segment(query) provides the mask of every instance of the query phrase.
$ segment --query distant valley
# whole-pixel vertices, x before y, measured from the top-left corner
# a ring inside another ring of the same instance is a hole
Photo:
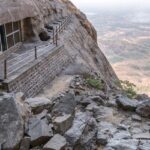
[[[145,12],[141,11],[125,12],[108,12],[98,11],[94,12],[88,12],[86,13],[88,17],[94,25],[96,27],[98,34],[98,39],[99,45],[101,49],[104,53],[112,65],[115,71],[121,80],[128,80],[133,83],[137,85],[137,91],[141,93],[145,92],[146,93],[150,95],[150,12],[146,11]]]

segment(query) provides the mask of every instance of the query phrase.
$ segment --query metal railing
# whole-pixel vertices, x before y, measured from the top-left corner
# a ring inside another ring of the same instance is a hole
[[[3,62],[4,66],[3,71],[4,69],[3,76],[4,80],[9,78],[7,77],[19,69],[24,66],[33,61],[33,57],[35,61],[36,60],[46,52],[48,51],[43,51],[43,49],[49,48],[50,44],[46,46],[44,45],[36,47],[35,45],[34,49],[29,50],[23,54],[21,54],[22,57],[20,58],[19,59],[20,55],[19,55],[15,57],[16,61],[18,58],[18,61],[9,67],[8,65],[9,63],[12,64],[13,62],[13,60],[11,60],[5,59]],[[67,25],[70,23],[71,19],[71,15],[69,16],[63,18],[63,19],[55,21],[55,22],[50,25],[52,33],[52,35],[50,41],[51,43],[52,41],[53,45],[57,47],[58,45],[58,40],[59,34],[65,30]],[[17,67],[18,65],[19,63],[21,66],[21,67]],[[31,53],[30,57],[29,55],[28,57],[28,53]],[[23,56],[26,59],[21,59]],[[22,64],[24,65],[21,65]]]

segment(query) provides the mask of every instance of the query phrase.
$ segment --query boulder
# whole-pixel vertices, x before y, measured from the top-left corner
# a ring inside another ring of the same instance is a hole
[[[105,146],[104,150],[137,150],[139,141],[138,140],[130,139],[124,140],[126,139],[120,139],[118,140],[110,140],[106,147]]]
[[[0,95],[0,144],[3,145],[3,150],[10,149],[12,150],[16,148],[20,143],[23,137],[24,131],[24,126],[23,128],[24,123],[19,110],[17,104],[13,95],[4,93],[1,97]]]
[[[80,139],[85,128],[89,120],[90,116],[88,113],[78,112],[75,114],[75,119],[74,119],[72,127],[65,133],[65,136],[67,140],[69,143],[69,144],[74,145],[76,144],[79,139]]]
[[[105,145],[109,142],[108,141],[114,134],[117,130],[114,126],[114,125],[108,122],[102,121],[98,124],[97,140],[97,144],[100,145]]]
[[[60,116],[64,114],[73,114],[75,110],[76,104],[75,99],[73,94],[69,93],[67,93],[67,94],[59,99],[54,106],[52,110],[52,116]]]
[[[150,100],[146,100],[148,101],[145,101],[139,105],[138,106],[136,110],[137,113],[141,116],[150,118]]]
[[[69,114],[64,114],[64,115],[57,117],[53,120],[54,127],[55,129],[58,133],[62,133],[62,134],[66,132],[72,125],[72,124],[74,117],[73,115]]]
[[[96,148],[96,139],[95,141],[96,137],[96,134],[98,129],[97,128],[97,123],[95,119],[94,118],[90,118],[92,119],[89,119],[88,123],[85,128],[79,141],[78,140],[78,144],[75,146],[75,150],[83,149],[84,150],[95,150]]]
[[[45,146],[44,144],[43,150],[60,150],[64,149],[67,144],[66,139],[62,136],[58,134],[55,134],[57,135],[53,135],[55,136],[51,138]]]
[[[116,101],[116,102],[118,106],[119,107],[125,110],[134,111],[135,111],[139,103],[138,101],[134,99],[130,99],[126,97],[118,97]]]
[[[50,110],[52,106],[52,101],[46,98],[37,97],[35,98],[30,98],[24,101],[27,103],[28,103],[31,108],[33,113],[36,114],[40,113],[45,109]]]
[[[31,144],[33,147],[38,146],[42,145],[40,144],[45,144],[53,135],[48,131],[50,131],[49,128],[48,124],[43,120],[41,120],[37,118],[30,118],[28,128],[28,134],[31,138]]]
[[[99,96],[92,96],[88,98],[92,99],[91,100],[95,102],[99,105],[104,105],[105,103],[104,99]]]
[[[96,139],[97,145],[106,145],[108,142],[109,137],[108,134],[104,133],[100,133],[100,131],[97,135],[97,141]]]
[[[113,117],[114,115],[113,116],[114,110],[112,108],[103,106],[99,106],[98,108],[94,108],[94,112],[93,110],[94,114],[94,116],[98,122],[103,121],[101,120],[106,120]]]
[[[39,35],[39,36],[41,40],[42,41],[46,41],[50,39],[50,37],[47,32],[43,30]]]
[[[142,118],[140,116],[136,115],[132,115],[132,119],[133,121],[137,121],[141,122],[142,120]]]
[[[24,137],[21,142],[20,149],[18,150],[29,150],[30,146],[30,141],[31,141],[30,137]]]
[[[86,107],[87,112],[88,111],[94,111],[94,110],[99,108],[99,107],[96,103],[92,103],[90,104]]]

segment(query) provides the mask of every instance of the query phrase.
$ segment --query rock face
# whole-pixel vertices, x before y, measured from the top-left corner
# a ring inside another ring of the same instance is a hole
[[[150,100],[146,101],[142,103],[137,107],[136,112],[140,115],[144,117],[149,117],[150,119]]]
[[[0,96],[0,144],[2,144],[4,150],[7,149],[13,149],[17,147],[21,141],[24,132],[23,127],[23,120],[21,116],[17,105],[13,96],[9,94],[5,94],[2,96]]]
[[[28,30],[32,30],[33,34],[26,34],[26,39],[37,40],[46,40],[50,38],[47,33],[47,29],[44,27],[47,27],[49,23],[53,22],[59,18],[72,14],[72,22],[64,34],[60,36],[59,44],[63,44],[75,63],[75,64],[80,64],[86,68],[95,72],[99,72],[102,78],[107,81],[108,84],[114,86],[114,81],[118,79],[109,63],[104,55],[99,48],[97,42],[97,35],[96,31],[93,26],[88,20],[85,14],[84,14],[77,8],[68,0],[42,0],[38,1],[34,0],[33,1],[27,0],[0,0],[1,5],[0,6],[1,14],[0,12],[1,23],[5,23],[8,21],[13,21],[22,20],[26,18],[31,18],[31,25],[32,25],[30,29],[27,28],[27,33],[31,32]],[[28,41],[31,42],[33,41]]]

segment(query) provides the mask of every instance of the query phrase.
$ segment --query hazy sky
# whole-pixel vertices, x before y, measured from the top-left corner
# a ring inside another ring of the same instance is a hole
[[[70,0],[80,8],[82,9],[91,8],[100,8],[111,9],[116,8],[114,9],[119,8],[129,8],[133,9],[131,8],[137,9],[150,8],[150,0]]]

